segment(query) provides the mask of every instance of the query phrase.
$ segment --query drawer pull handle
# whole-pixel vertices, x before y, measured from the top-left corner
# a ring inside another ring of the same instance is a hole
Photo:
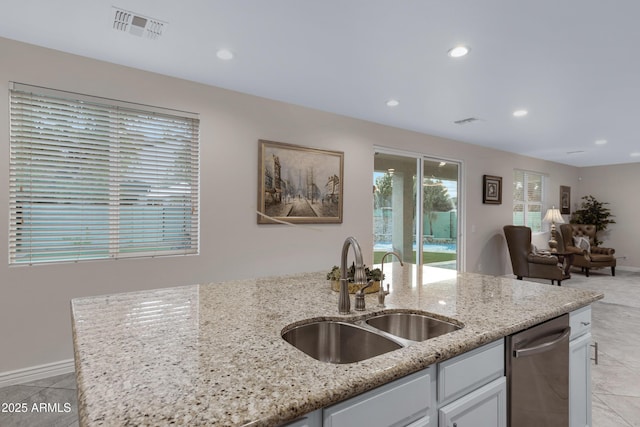
[[[587,322],[583,321],[580,323],[584,326],[589,326],[591,322]]]
[[[598,365],[598,342],[594,342],[594,343],[590,345],[595,349],[595,357],[590,360],[593,360],[595,363],[595,365]]]

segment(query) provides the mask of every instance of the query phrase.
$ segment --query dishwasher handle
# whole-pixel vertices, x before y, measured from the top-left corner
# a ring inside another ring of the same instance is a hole
[[[551,341],[545,342],[539,345],[532,347],[513,350],[513,354],[515,358],[528,356],[548,351],[548,350],[567,338],[570,334],[571,330],[570,326],[563,331],[559,337]]]

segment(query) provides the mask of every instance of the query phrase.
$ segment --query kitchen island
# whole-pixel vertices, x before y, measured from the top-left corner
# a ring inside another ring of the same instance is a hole
[[[237,425],[268,426],[278,425],[349,398],[552,318],[588,305],[603,297],[601,293],[469,273],[443,272],[442,277],[430,276],[418,283],[410,266],[386,274],[394,284],[383,308],[378,308],[376,294],[366,296],[367,311],[338,315],[338,292],[333,292],[323,272],[195,285],[76,299],[72,300],[72,321],[80,424],[84,426],[105,425]],[[360,362],[348,364],[330,364],[313,359],[283,340],[280,335],[286,327],[313,319],[357,319],[382,311],[395,311],[399,309],[420,310],[465,324],[462,329]]]

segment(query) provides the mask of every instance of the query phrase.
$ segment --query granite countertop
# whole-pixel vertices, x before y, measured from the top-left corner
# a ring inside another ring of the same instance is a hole
[[[387,276],[393,284],[385,309],[377,308],[377,294],[366,296],[367,311],[338,315],[338,293],[331,291],[324,272],[196,285],[77,299],[72,300],[72,318],[80,423],[85,426],[104,425],[160,425],[164,424],[234,426],[240,425],[267,426],[277,425],[371,389],[398,378],[556,316],[587,305],[603,297],[600,293],[503,278],[442,270],[442,277],[434,275],[417,281],[411,267],[395,267]],[[281,332],[288,325],[308,319],[358,319],[375,312],[400,309],[421,310],[464,323],[463,329],[353,364],[333,364],[316,361],[281,339]]]

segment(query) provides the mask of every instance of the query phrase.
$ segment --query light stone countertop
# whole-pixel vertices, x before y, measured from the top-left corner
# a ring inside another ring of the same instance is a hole
[[[109,426],[160,425],[271,426],[290,421],[316,409],[330,405],[538,323],[589,304],[603,297],[601,293],[482,275],[442,270],[443,277],[429,276],[417,287],[411,267],[396,268],[386,276],[394,283],[385,309],[376,308],[377,294],[366,296],[367,311],[342,316],[338,314],[338,292],[332,292],[323,272],[169,288],[96,297],[79,298],[72,301],[72,319],[80,424],[84,426],[105,425]],[[465,326],[461,330],[360,362],[349,364],[333,364],[316,361],[281,339],[281,332],[288,325],[308,319],[358,319],[375,312],[399,309],[420,310],[462,322]]]

